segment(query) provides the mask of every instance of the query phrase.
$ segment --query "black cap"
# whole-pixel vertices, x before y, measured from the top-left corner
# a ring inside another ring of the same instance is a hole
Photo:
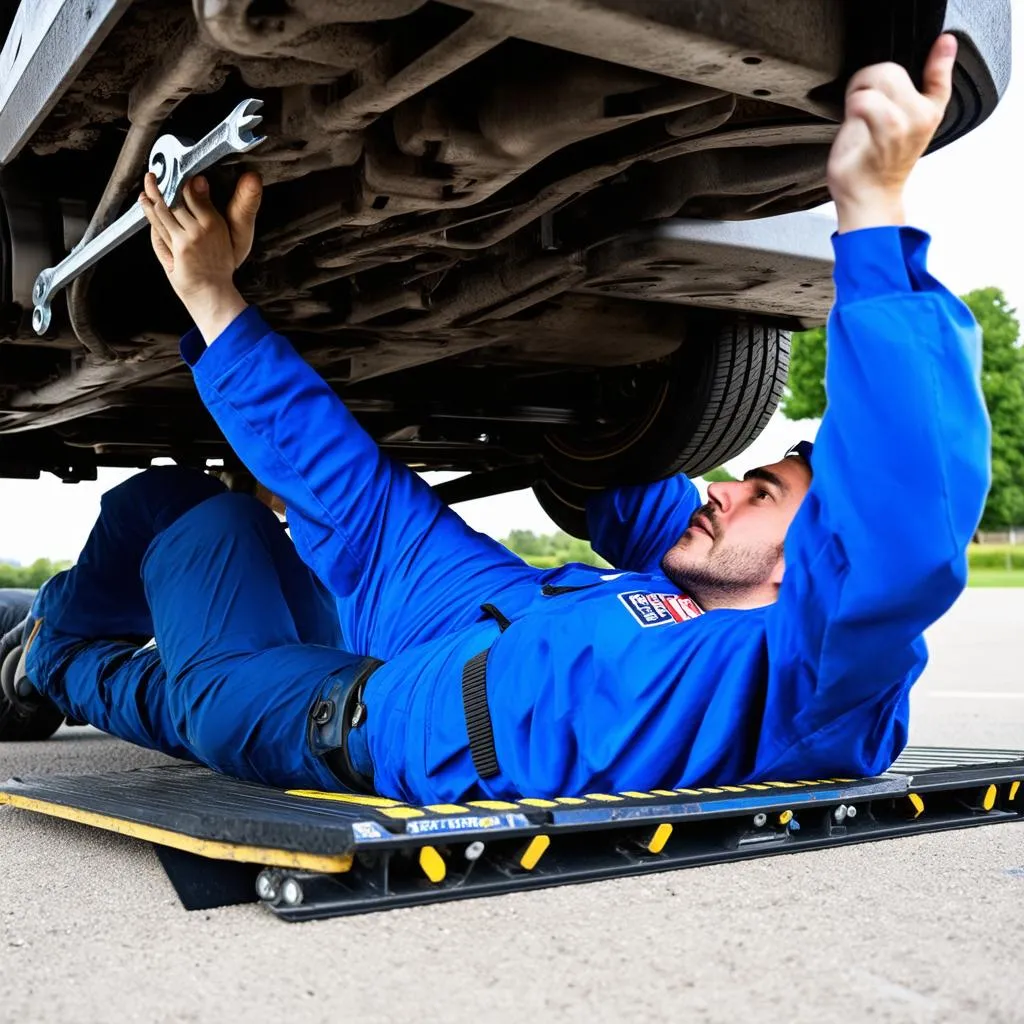
[[[810,466],[812,465],[813,442],[803,440],[795,444],[785,453],[785,457],[798,456]]]

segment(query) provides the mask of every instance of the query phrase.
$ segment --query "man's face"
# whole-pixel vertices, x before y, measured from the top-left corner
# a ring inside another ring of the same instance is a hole
[[[810,469],[802,459],[790,457],[777,463],[749,471],[742,481],[712,483],[708,489],[708,502],[692,516],[689,527],[663,558],[662,569],[671,581],[705,607],[752,607],[773,602],[782,574],[783,539],[810,485]]]

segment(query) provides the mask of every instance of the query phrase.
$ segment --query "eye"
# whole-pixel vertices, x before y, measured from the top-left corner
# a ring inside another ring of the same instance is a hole
[[[761,501],[765,499],[773,499],[773,495],[767,490],[763,488],[759,488],[756,493],[756,500]]]

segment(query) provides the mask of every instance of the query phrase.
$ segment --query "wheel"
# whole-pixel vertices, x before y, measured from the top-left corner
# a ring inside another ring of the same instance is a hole
[[[628,415],[598,429],[553,432],[545,438],[543,479],[534,486],[539,502],[560,528],[586,539],[584,509],[587,492],[625,484],[649,482],[682,472],[695,477],[737,456],[757,438],[775,411],[785,386],[789,357],[789,334],[776,327],[744,321],[695,320],[687,341],[668,359],[645,369],[637,383],[639,393]]]
[[[628,483],[641,483],[683,472],[694,477],[741,453],[762,431],[776,409],[785,384],[789,358],[789,333],[775,327],[745,322],[697,321],[685,343],[667,360],[646,369],[631,415],[604,427],[554,432],[546,435],[543,459],[549,473],[567,483],[597,489]]]
[[[560,530],[572,536],[585,540],[589,539],[586,517],[586,503],[589,496],[598,493],[598,490],[581,488],[567,483],[552,475],[533,484],[533,492],[543,510],[553,521]]]

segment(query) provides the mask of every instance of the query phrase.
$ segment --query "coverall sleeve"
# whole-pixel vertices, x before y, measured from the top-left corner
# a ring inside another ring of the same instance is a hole
[[[990,430],[980,385],[981,336],[969,309],[926,271],[927,234],[908,228],[883,227],[852,232],[834,237],[836,301],[828,324],[826,387],[828,405],[813,451],[813,481],[785,540],[786,567],[778,601],[767,613],[768,683],[761,763],[767,775],[795,768],[835,740],[860,739],[860,767],[869,773],[887,769],[906,741],[906,700],[926,658],[922,632],[951,606],[966,584],[966,550],[982,514],[990,477]]]
[[[405,580],[410,585],[426,576],[457,572],[462,564],[488,556],[488,563],[523,562],[492,539],[473,530],[439,498],[419,476],[384,453],[319,374],[305,362],[287,339],[269,328],[256,308],[248,306],[208,348],[194,329],[181,340],[182,356],[191,367],[201,397],[232,447],[256,478],[285,502],[298,552],[336,597],[347,598],[365,577]]]
[[[693,513],[701,504],[699,493],[691,480],[681,474],[653,483],[613,488],[599,493],[588,501],[586,511],[588,529],[593,549],[614,567],[627,571],[654,573],[659,571],[662,558],[684,532]]]

